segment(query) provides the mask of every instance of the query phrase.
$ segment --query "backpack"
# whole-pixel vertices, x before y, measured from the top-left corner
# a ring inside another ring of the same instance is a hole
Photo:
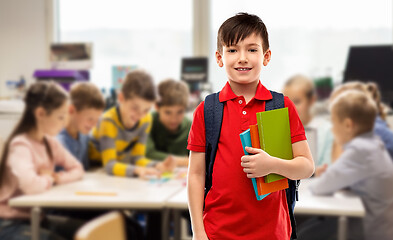
[[[213,167],[218,145],[222,122],[224,104],[219,101],[219,92],[208,95],[205,99],[204,106],[204,115],[206,139],[205,160],[206,167],[205,180],[205,191],[204,198],[212,187],[212,181]],[[286,189],[286,196],[292,229],[291,239],[297,239],[296,224],[294,214],[294,209],[296,201],[298,201],[298,188],[301,180],[292,180],[288,179],[289,188]],[[284,108],[284,95],[273,91],[270,91],[273,97],[271,100],[266,101],[265,111],[282,108]]]

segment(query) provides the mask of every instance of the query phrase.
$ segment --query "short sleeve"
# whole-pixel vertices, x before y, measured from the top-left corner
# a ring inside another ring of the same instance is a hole
[[[204,112],[204,102],[201,102],[195,110],[194,113],[193,120],[190,131],[188,137],[188,144],[187,149],[191,151],[200,152],[205,152],[205,147],[206,143],[205,134]]]
[[[285,107],[289,108],[288,109],[290,125],[291,134],[291,138],[292,144],[299,141],[306,140],[305,131],[302,122],[301,122],[299,117],[295,106],[291,100],[287,97],[285,95],[284,99]]]

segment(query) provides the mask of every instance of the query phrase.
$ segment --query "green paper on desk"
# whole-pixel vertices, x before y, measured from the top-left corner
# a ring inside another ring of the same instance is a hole
[[[270,111],[260,112],[256,114],[259,134],[260,139],[260,143],[261,149],[268,153],[269,155],[283,159],[292,160],[293,156],[292,149],[291,135],[290,130],[288,108],[282,108],[273,110]],[[270,174],[264,177],[266,183],[273,182],[284,178],[286,178],[277,174]]]

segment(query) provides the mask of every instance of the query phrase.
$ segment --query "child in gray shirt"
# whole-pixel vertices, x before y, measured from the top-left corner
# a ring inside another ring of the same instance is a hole
[[[377,111],[375,103],[365,93],[354,90],[350,90],[342,93],[335,98],[331,104],[332,122],[333,126],[332,130],[337,142],[343,146],[344,151],[338,160],[332,165],[318,178],[314,181],[310,187],[312,192],[319,195],[327,194],[331,194],[339,189],[348,188],[361,198],[366,210],[366,215],[363,220],[364,234],[365,239],[370,240],[391,240],[393,236],[393,163],[382,141],[372,132]]]

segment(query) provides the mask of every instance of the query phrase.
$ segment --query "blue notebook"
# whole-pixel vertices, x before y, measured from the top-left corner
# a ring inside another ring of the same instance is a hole
[[[248,130],[247,130],[240,134],[240,137],[244,153],[246,154],[244,155],[249,155],[249,154],[245,149],[245,147],[252,147],[250,132],[249,128]],[[251,178],[255,194],[258,201],[261,200],[270,194],[270,193],[262,195],[258,195],[257,183],[255,178]]]

